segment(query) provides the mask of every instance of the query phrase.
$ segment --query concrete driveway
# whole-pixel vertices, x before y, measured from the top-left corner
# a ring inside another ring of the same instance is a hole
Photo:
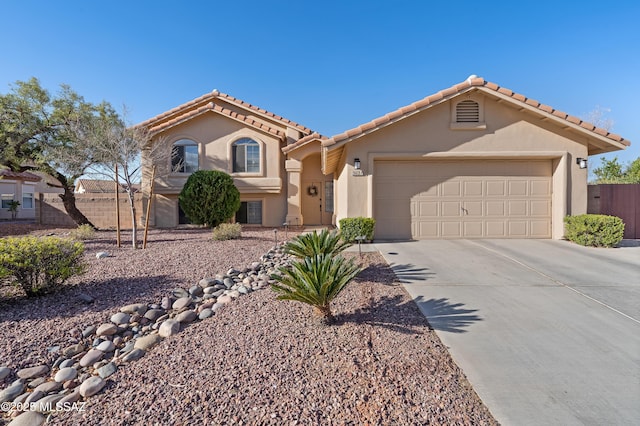
[[[640,425],[640,246],[606,249],[585,248],[565,241],[543,240],[439,240],[395,243],[379,243],[375,245],[394,270],[478,393],[499,422],[505,425]]]

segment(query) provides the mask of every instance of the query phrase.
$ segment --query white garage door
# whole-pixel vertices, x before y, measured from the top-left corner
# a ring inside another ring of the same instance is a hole
[[[376,161],[374,168],[374,216],[376,220],[376,239],[475,238],[551,238],[551,161],[519,161],[451,161]]]

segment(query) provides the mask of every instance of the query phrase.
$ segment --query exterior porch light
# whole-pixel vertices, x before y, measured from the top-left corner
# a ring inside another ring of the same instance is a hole
[[[354,166],[355,170],[360,170],[361,168],[361,163],[359,158],[355,158],[354,161]]]
[[[587,167],[587,159],[585,158],[580,158],[580,157],[576,159],[576,164],[578,164],[579,168],[582,169],[586,169]]]

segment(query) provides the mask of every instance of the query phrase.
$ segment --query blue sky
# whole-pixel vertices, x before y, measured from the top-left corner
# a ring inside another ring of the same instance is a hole
[[[328,136],[341,132],[462,81],[472,73],[571,114],[584,117],[597,107],[609,109],[614,131],[632,142],[631,148],[615,154],[623,163],[640,157],[640,29],[640,3],[636,1],[455,1],[260,1],[226,2],[126,1],[114,0],[106,2],[72,1],[0,0],[3,18],[0,27],[0,93],[6,93],[14,81],[37,77],[45,87],[54,93],[63,82],[92,102],[108,101],[118,108],[126,104],[132,124],[139,122],[216,89],[300,123]],[[592,159],[591,166],[597,166],[600,160]]]

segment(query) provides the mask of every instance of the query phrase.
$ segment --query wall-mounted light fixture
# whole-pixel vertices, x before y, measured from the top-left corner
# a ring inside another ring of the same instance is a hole
[[[355,170],[360,170],[361,168],[361,163],[359,158],[355,158],[354,161],[354,166]]]
[[[587,159],[585,158],[580,158],[580,157],[576,159],[576,164],[578,164],[579,168],[582,169],[586,169],[587,167]]]

